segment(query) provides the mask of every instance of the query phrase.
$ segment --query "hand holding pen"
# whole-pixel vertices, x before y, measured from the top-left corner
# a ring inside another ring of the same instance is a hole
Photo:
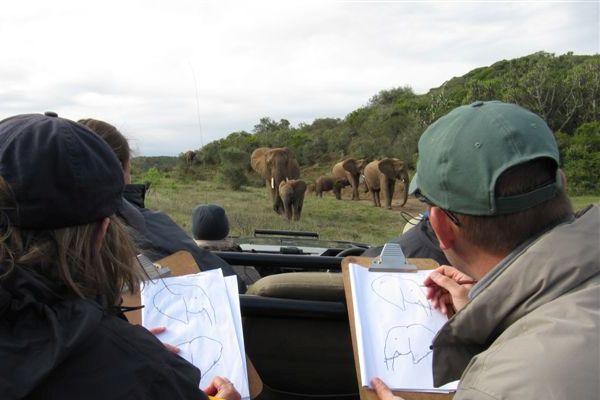
[[[431,302],[433,307],[439,310],[448,317],[452,316],[469,302],[468,294],[470,290],[476,282],[474,279],[455,268],[450,266],[441,266],[431,272],[424,282],[424,284],[427,288],[427,297]]]

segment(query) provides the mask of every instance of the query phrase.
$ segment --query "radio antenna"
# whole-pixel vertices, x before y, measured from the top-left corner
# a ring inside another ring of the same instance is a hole
[[[204,146],[203,136],[200,112],[199,96],[198,85],[195,70],[189,58],[188,59],[188,64],[191,71],[194,82],[195,95],[196,103],[196,109],[198,128],[199,133],[200,137],[200,151]],[[205,203],[208,203],[208,190],[204,190],[205,198]],[[203,172],[206,170],[205,165],[205,161],[203,157],[202,162],[202,168]]]

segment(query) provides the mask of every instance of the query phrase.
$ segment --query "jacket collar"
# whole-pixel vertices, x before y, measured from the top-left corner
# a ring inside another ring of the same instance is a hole
[[[598,228],[600,217],[599,207],[594,207],[580,218],[557,226],[511,256],[500,272],[483,282],[478,294],[439,331],[433,343],[433,373],[435,386],[459,379],[472,357],[487,349],[500,334],[515,321],[543,305],[578,287],[591,278],[599,275],[597,244],[599,240]]]

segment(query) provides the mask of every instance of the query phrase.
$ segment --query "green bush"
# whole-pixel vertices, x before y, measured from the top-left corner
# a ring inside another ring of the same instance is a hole
[[[596,194],[600,193],[600,180],[598,172],[600,171],[600,122],[596,121],[581,125],[575,132],[572,137],[560,132],[556,135],[558,144],[561,151],[564,172],[567,177],[568,187],[568,191],[572,195]]]
[[[221,162],[219,179],[226,185],[233,190],[240,190],[242,186],[248,184],[248,179],[246,175],[246,170],[248,169],[249,161],[249,156],[247,153],[236,148],[226,148],[220,152],[220,156]]]

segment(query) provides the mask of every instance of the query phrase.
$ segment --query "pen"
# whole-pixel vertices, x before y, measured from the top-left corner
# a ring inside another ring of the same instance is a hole
[[[465,280],[463,281],[457,281],[456,283],[460,284],[461,285],[471,284],[475,284],[479,281],[473,280]],[[420,285],[420,287],[427,287],[436,286],[438,285]]]

